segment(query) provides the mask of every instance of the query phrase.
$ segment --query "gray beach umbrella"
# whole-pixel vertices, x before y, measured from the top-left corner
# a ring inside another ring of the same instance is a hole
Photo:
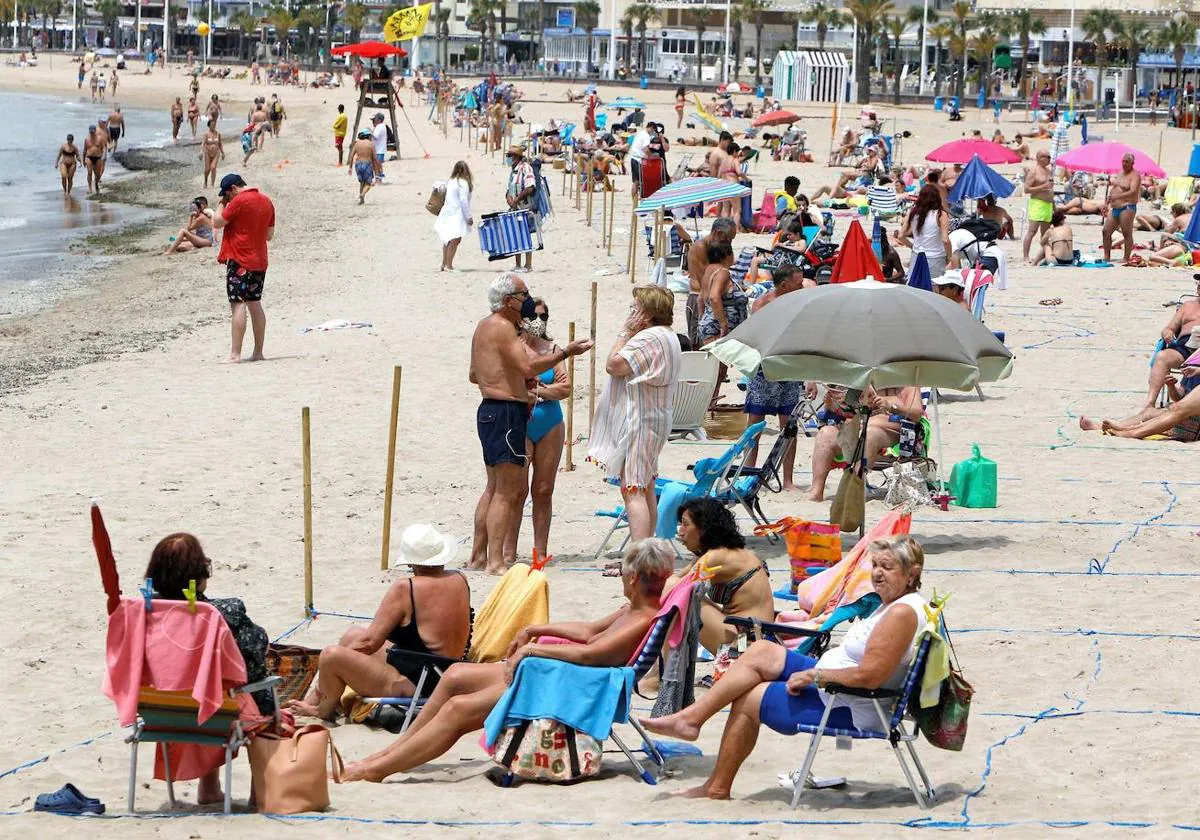
[[[749,375],[760,366],[768,380],[810,380],[837,384],[855,389],[918,386],[967,391],[982,383],[1006,378],[1011,374],[1013,354],[964,307],[931,292],[900,285],[864,280],[792,292],[772,302],[708,348],[715,357]]]

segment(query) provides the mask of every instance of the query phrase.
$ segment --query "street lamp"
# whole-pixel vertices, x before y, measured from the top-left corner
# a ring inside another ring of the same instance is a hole
[[[923,6],[922,27],[921,52],[920,73],[920,80],[918,88],[918,92],[922,95],[926,93],[927,56],[928,14],[928,0],[924,0]]]

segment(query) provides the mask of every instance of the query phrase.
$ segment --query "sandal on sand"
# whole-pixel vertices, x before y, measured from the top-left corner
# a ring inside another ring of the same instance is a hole
[[[1050,298],[1039,301],[1039,304],[1045,306],[1054,306],[1061,305],[1063,302],[1062,298]]]
[[[99,815],[105,813],[105,805],[98,799],[87,797],[72,784],[68,783],[55,792],[37,795],[33,811],[75,816],[84,815]]]

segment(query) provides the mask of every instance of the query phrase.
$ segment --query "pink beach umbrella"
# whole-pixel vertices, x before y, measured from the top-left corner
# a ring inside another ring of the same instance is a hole
[[[1166,176],[1166,172],[1144,153],[1137,149],[1119,142],[1098,142],[1080,146],[1058,157],[1056,163],[1058,167],[1076,171],[1113,174],[1121,171],[1123,157],[1127,154],[1134,155],[1134,170],[1141,174],[1161,178]]]
[[[994,165],[1020,163],[1021,159],[1020,155],[1004,146],[987,140],[971,139],[960,139],[942,145],[927,154],[926,160],[936,162],[968,164],[974,155],[978,155],[983,163]]]

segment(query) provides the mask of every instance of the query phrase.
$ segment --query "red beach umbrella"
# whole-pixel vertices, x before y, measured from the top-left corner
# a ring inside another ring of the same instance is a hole
[[[92,539],[100,569],[102,584],[107,597],[107,611],[110,616],[116,609],[121,597],[119,578],[110,540],[98,503],[93,501],[91,507]]]
[[[938,147],[926,155],[926,160],[937,162],[967,164],[977,154],[983,162],[991,165],[1004,164],[1013,164],[1021,162],[1020,155],[1002,145],[981,139],[961,139],[950,142]]]
[[[882,282],[883,273],[869,241],[859,222],[855,219],[851,223],[833,266],[831,278],[832,283],[854,282],[870,277]]]
[[[402,48],[379,41],[366,41],[357,43],[342,45],[331,50],[331,55],[354,55],[370,59],[391,56],[403,57],[408,55],[407,51]]]
[[[785,110],[776,110],[764,113],[752,121],[752,127],[761,127],[781,125],[789,125],[800,120],[800,116],[792,112]]]

